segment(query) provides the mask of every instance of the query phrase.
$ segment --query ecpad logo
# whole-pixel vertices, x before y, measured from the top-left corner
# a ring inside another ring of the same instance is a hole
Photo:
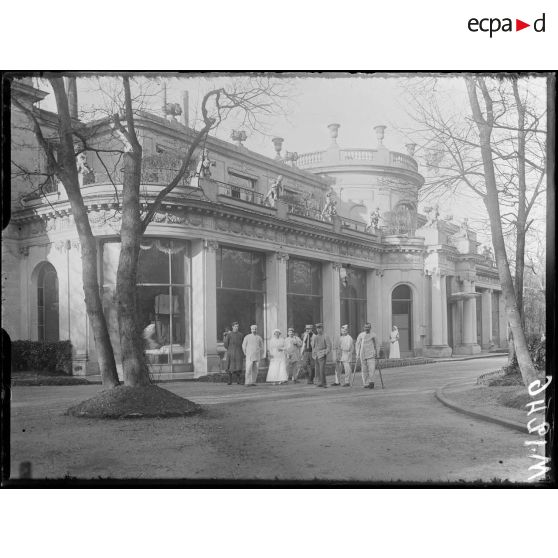
[[[468,22],[468,29],[472,32],[488,32],[491,39],[493,34],[500,31],[505,32],[513,32],[512,19],[510,18],[484,18],[480,19],[472,18]],[[533,22],[533,28],[535,32],[545,32],[545,13],[543,13],[541,17]],[[519,19],[515,19],[515,31],[520,31],[528,27],[532,25]]]

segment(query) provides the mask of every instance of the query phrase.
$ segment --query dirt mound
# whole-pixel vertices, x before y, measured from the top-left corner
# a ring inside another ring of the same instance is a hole
[[[164,417],[173,417],[190,415],[202,411],[200,406],[167,390],[154,385],[138,387],[121,386],[108,390],[102,391],[93,397],[68,409],[65,414],[78,417],[91,418],[120,419]]]

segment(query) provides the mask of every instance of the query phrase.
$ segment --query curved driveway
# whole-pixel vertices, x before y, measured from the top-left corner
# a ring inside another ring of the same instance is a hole
[[[162,386],[205,406],[205,413],[195,417],[158,420],[97,421],[61,416],[64,409],[75,402],[93,395],[100,386],[34,387],[14,387],[12,397],[12,476],[16,477],[19,463],[25,460],[32,462],[34,477],[123,478],[254,479],[391,481],[475,481],[508,480],[526,483],[531,463],[524,445],[526,435],[501,426],[458,414],[439,403],[434,396],[435,388],[450,382],[475,380],[479,374],[500,368],[506,357],[499,357],[388,369],[382,372],[387,389],[363,390],[358,376],[353,388],[329,388],[325,390],[304,384],[247,388],[242,386],[193,382],[169,383]]]

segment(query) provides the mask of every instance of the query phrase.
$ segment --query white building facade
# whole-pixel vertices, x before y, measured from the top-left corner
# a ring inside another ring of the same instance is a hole
[[[337,125],[331,125],[331,148],[286,160],[278,150],[274,160],[246,149],[238,138],[236,144],[209,137],[206,146],[212,163],[210,177],[188,177],[170,194],[146,231],[140,255],[138,286],[139,319],[143,328],[151,327],[156,346],[145,346],[153,374],[175,378],[197,377],[221,370],[223,332],[236,320],[245,334],[254,322],[267,343],[276,327],[284,333],[291,326],[300,333],[306,323],[324,322],[326,333],[333,337],[346,322],[354,338],[367,320],[371,321],[387,357],[391,326],[399,326],[401,356],[448,356],[506,347],[506,322],[496,268],[488,255],[479,254],[475,235],[465,227],[417,214],[418,193],[424,180],[411,153],[396,153],[383,146],[383,127],[377,128],[379,145],[372,149],[341,149],[337,144]],[[2,238],[3,288],[3,327],[12,338],[48,341],[71,339],[74,355],[73,374],[98,374],[95,346],[88,324],[82,285],[80,245],[69,203],[62,187],[52,181],[45,195],[37,195],[37,182],[14,175],[12,179],[12,219]],[[118,330],[113,301],[119,249],[119,172],[117,160],[105,159],[104,163],[87,151],[82,192],[98,247],[99,278],[105,312],[118,361]],[[138,113],[135,123],[144,152],[141,195],[146,207],[178,168],[179,155],[195,133],[184,124],[147,113]],[[30,132],[24,131],[24,116],[12,105],[12,159],[27,167],[44,168],[46,163]],[[11,93],[32,107],[45,95],[25,80],[14,84]],[[115,143],[108,121],[84,125],[94,129],[97,146]],[[35,109],[46,136],[53,135],[56,115]],[[265,202],[265,196],[278,176],[283,176],[281,196],[275,203]],[[329,191],[337,202],[337,212],[323,213]],[[369,217],[379,207],[380,222],[367,227]]]

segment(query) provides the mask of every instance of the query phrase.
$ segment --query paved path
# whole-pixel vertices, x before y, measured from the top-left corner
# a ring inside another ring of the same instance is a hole
[[[128,478],[162,478],[331,480],[488,481],[495,479],[523,482],[532,474],[527,470],[531,464],[524,443],[527,435],[456,413],[435,400],[436,387],[454,381],[474,381],[479,374],[497,369],[507,360],[503,357],[387,369],[383,373],[386,389],[364,390],[358,377],[353,388],[319,388],[305,384],[279,386],[263,385],[249,389],[243,386],[194,382],[166,383],[164,387],[203,405],[206,411],[197,417],[156,420],[97,421],[63,416],[63,411],[73,403],[95,394],[99,386],[35,387],[14,387],[12,400],[12,470],[16,478],[19,462],[26,460],[33,462],[33,477]]]

